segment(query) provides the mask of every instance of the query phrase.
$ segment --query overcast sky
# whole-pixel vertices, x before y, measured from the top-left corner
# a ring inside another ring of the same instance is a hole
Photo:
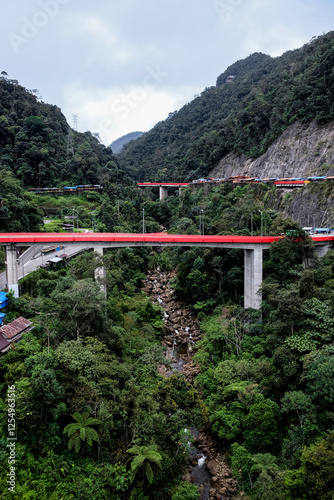
[[[216,79],[229,65],[257,51],[277,57],[289,49],[299,48],[314,36],[318,36],[334,29],[334,2],[329,0],[69,0],[13,0],[2,3],[0,24],[1,44],[1,71],[6,71],[11,79],[16,79],[27,89],[38,89],[43,101],[60,107],[71,126],[77,125],[78,130],[99,133],[102,141],[106,145],[124,134],[134,131],[147,131],[171,112],[178,109],[207,87],[215,85]]]

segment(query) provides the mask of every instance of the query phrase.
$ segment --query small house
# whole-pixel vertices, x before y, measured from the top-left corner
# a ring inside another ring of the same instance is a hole
[[[20,317],[15,320],[1,327],[0,328],[0,354],[3,354],[8,351],[10,347],[13,343],[18,341],[22,336],[22,334],[27,332],[33,329],[34,327],[32,324],[32,322],[22,317]]]

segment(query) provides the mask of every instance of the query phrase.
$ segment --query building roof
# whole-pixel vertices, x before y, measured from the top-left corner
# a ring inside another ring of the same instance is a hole
[[[0,334],[0,351],[6,352],[5,351],[9,349],[10,343],[11,342],[4,338],[4,336]]]
[[[48,260],[48,262],[57,263],[63,260],[62,258],[58,257],[54,256],[56,257],[52,257],[54,258]]]
[[[7,339],[11,339],[15,337],[28,329],[32,324],[32,322],[22,317],[20,317],[8,324],[1,327],[0,328],[0,335],[2,335]]]

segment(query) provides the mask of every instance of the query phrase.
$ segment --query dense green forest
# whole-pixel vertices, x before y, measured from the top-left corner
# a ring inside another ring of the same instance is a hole
[[[44,103],[39,100],[34,92],[24,88],[16,81],[2,75],[0,79],[0,167],[13,173],[25,187],[42,187],[78,184],[97,184],[106,182],[113,174],[113,170],[116,166],[115,158],[110,149],[100,143],[98,136],[94,136],[91,132],[79,133],[69,127],[63,114],[57,106]]]
[[[261,311],[243,309],[243,253],[235,250],[171,248],[162,252],[148,248],[109,250],[104,257],[108,295],[106,300],[93,278],[95,268],[99,265],[92,253],[85,253],[58,271],[38,270],[24,278],[22,297],[12,300],[8,310],[8,321],[21,315],[32,320],[35,326],[10,352],[1,357],[1,406],[2,498],[67,498],[198,499],[200,492],[195,486],[183,481],[189,457],[189,447],[184,428],[201,428],[212,434],[219,448],[227,452],[232,470],[247,498],[262,499],[331,499],[334,491],[333,370],[334,253],[330,252],[320,260],[315,257],[311,240],[306,237],[301,241],[285,238],[272,245],[264,264],[263,303]],[[264,193],[251,191],[249,186],[235,189],[225,184],[210,191],[187,189],[182,197],[172,196],[162,201],[151,199],[146,195],[138,200],[148,213],[148,223],[170,227],[173,232],[196,233],[199,229],[199,210],[205,211],[205,231],[250,234],[250,213],[254,213],[253,232],[259,234],[261,223],[259,209],[264,209],[264,232],[276,234],[298,224],[263,206]],[[194,360],[201,370],[191,385],[179,371],[166,378],[157,367],[167,363],[161,343],[164,332],[162,307],[152,304],[140,288],[147,271],[158,267],[163,270],[178,269],[174,284],[177,299],[195,312],[201,321],[202,339],[194,349]],[[7,445],[6,389],[14,384],[16,399],[15,416],[18,428],[16,493],[6,492]],[[135,200],[120,204],[121,223],[126,230],[134,230]],[[310,266],[303,267],[306,256]]]
[[[178,234],[225,234],[252,235],[285,233],[289,229],[297,229],[302,238],[283,237],[264,252],[263,302],[260,311],[243,308],[244,251],[207,248],[121,248],[106,251],[103,260],[87,251],[56,269],[38,269],[21,280],[21,297],[9,301],[5,323],[22,316],[32,321],[34,328],[0,358],[0,499],[31,499],[200,500],[201,486],[189,482],[186,476],[191,458],[191,436],[185,429],[201,429],[212,438],[239,486],[232,499],[332,500],[334,493],[334,356],[334,251],[318,260],[311,239],[303,233],[297,222],[274,209],[277,194],[273,185],[237,186],[227,183],[212,187],[191,186],[160,201],[155,191],[140,192],[134,183],[141,179],[172,180],[196,177],[208,172],[221,156],[231,150],[257,156],[294,120],[332,120],[333,37],[331,33],[277,59],[257,53],[233,65],[217,79],[217,85],[126,148],[119,160],[90,133],[79,134],[69,128],[58,107],[39,102],[35,95],[4,75],[0,82],[0,231],[45,231],[44,214],[51,216],[51,227],[60,231],[65,216],[76,210],[79,227],[91,227],[100,232],[141,232],[143,208],[146,232],[167,231]],[[170,273],[175,300],[200,321],[201,339],[193,346],[192,358],[197,374],[190,382],[180,370],[163,371],[170,368],[162,341],[165,335],[164,312],[141,288],[150,271]],[[25,189],[31,186],[100,183],[104,192],[63,197],[34,195]],[[16,419],[15,491],[8,491],[8,417]],[[104,263],[107,298],[94,279],[94,270]],[[328,196],[328,185],[309,188],[314,196]],[[15,392],[15,413],[9,402]]]
[[[302,48],[286,52],[282,56],[274,58],[257,52],[231,65],[223,74],[218,77],[216,85],[205,89],[199,96],[176,112],[170,114],[168,119],[159,123],[151,130],[135,141],[126,145],[119,156],[122,167],[142,181],[187,181],[207,175],[228,152],[233,152],[255,158],[264,153],[289,125],[297,121],[304,123],[315,121],[322,124],[334,120],[334,76],[333,72],[334,60],[333,42],[334,31],[313,40]],[[228,76],[236,77],[231,81],[227,81]]]

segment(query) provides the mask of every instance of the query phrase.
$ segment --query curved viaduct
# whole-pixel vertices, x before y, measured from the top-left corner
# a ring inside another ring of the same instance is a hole
[[[17,247],[24,247],[39,246],[43,244],[51,244],[82,245],[83,248],[92,247],[98,254],[103,255],[104,248],[155,246],[159,247],[168,246],[207,247],[215,248],[240,249],[244,250],[244,308],[250,308],[259,309],[262,301],[261,293],[263,250],[269,249],[271,243],[277,241],[280,237],[264,236],[249,236],[175,235],[163,233],[135,234],[123,233],[0,233],[0,245],[6,246],[6,265],[7,287],[14,291],[15,296],[18,296],[18,280]],[[311,237],[315,242],[318,255],[322,256],[330,249],[334,241],[334,236]],[[102,281],[105,275],[104,267],[96,270],[95,278],[101,282],[101,287],[106,291]]]

